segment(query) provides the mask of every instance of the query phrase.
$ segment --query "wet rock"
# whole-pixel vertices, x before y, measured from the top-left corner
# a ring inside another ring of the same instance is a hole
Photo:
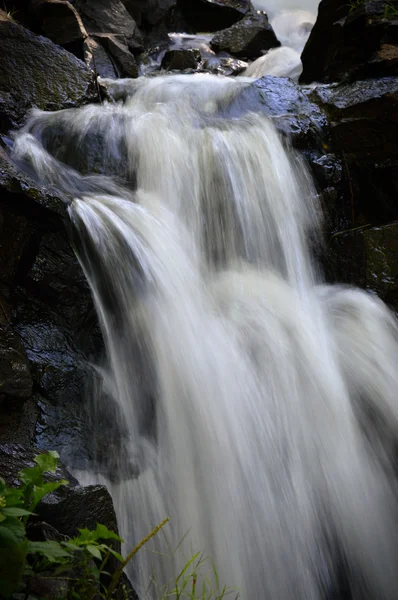
[[[3,132],[22,123],[28,109],[35,106],[45,110],[54,110],[68,107],[72,107],[97,100],[98,96],[92,72],[87,68],[85,64],[70,53],[56,45],[48,39],[40,36],[34,35],[22,26],[12,22],[0,19],[0,53],[1,59],[0,82],[0,127]]]
[[[39,185],[34,181],[24,172],[18,169],[16,165],[12,163],[7,153],[0,146],[0,207],[6,206],[12,208],[15,213],[21,215],[20,228],[25,229],[23,223],[28,216],[41,218],[44,222],[50,221],[54,221],[54,214],[62,216],[66,216],[66,203],[54,192],[46,188]]]
[[[61,0],[46,0],[37,6],[36,17],[40,29],[40,33],[49,38],[55,43],[63,47],[74,54],[79,58],[84,60],[84,41],[87,37],[87,32],[78,13],[70,2]]]
[[[42,451],[30,447],[26,447],[17,443],[0,444],[0,471],[1,475],[5,480],[8,485],[17,485],[19,481],[18,477],[18,473],[25,468],[34,466],[34,457]],[[63,464],[59,463],[56,473],[46,473],[44,477],[48,481],[57,481],[61,479],[68,480],[70,485],[74,486],[78,485],[77,480],[68,472]],[[61,487],[57,491],[58,496],[61,497],[67,488]]]
[[[93,36],[94,40],[98,42],[106,49],[107,53],[111,58],[118,77],[124,77],[133,78],[138,77],[138,67],[135,59],[128,46],[124,42],[121,36],[110,34],[97,34]],[[137,45],[136,50],[143,50],[142,46]]]
[[[309,98],[307,93],[291,80],[287,78],[278,78],[266,76],[244,87],[242,91],[231,103],[226,111],[227,116],[236,116],[251,111],[262,112],[268,115],[283,134],[289,137],[295,147],[302,149],[317,148],[321,149],[328,129],[325,116],[318,106]]]
[[[390,78],[374,79],[335,86],[318,86],[310,97],[324,109],[330,118],[330,127],[334,150],[341,151],[347,154],[353,154],[358,157],[390,158],[398,155],[398,147],[396,143],[398,132],[398,77]]]
[[[16,277],[22,255],[33,233],[32,228],[30,224],[23,214],[13,211],[11,206],[4,206],[0,201],[0,279],[4,282],[14,281]]]
[[[0,326],[0,399],[8,396],[22,400],[28,399],[31,396],[33,383],[31,378],[28,360],[21,342],[18,336],[10,327]]]
[[[253,11],[237,23],[228,28],[217,33],[212,39],[210,43],[211,48],[216,52],[224,51],[239,58],[250,59],[259,57],[263,51],[280,46],[280,42],[278,41],[265,13]]]
[[[99,42],[92,37],[88,37],[85,41],[84,50],[84,58],[88,67],[94,71],[96,75],[106,78],[114,79],[118,77],[118,73],[113,61],[106,51]]]
[[[179,0],[178,5],[187,24],[191,27],[194,32],[209,32],[218,31],[229,27],[240,20],[250,11],[251,7],[250,0]]]
[[[388,3],[384,0],[365,0],[353,8],[344,0],[322,0],[319,6],[318,18],[302,54],[303,70],[300,81],[304,83],[315,81],[327,82],[340,81],[348,76],[352,79],[363,79],[398,74],[398,22],[393,2]]]
[[[356,285],[374,291],[388,304],[394,309],[398,311],[398,222],[380,227],[366,227],[351,231],[343,232],[335,236],[330,246],[330,259],[333,275],[336,280]]]
[[[30,398],[21,404],[21,401],[17,399],[7,398],[5,402],[0,403],[0,444],[6,443],[11,441],[18,444],[29,447],[34,441],[35,437],[37,420],[39,415],[39,409],[34,399]]]
[[[86,28],[89,34],[106,33],[121,35],[129,42],[142,37],[134,20],[129,13],[121,0],[112,0],[112,3],[107,0],[75,0],[74,5],[76,9],[79,13]]]
[[[78,534],[78,529],[82,528],[95,529],[97,523],[105,524],[110,530],[117,532],[118,528],[116,516],[111,496],[105,486],[97,485],[83,487],[78,487],[68,490],[64,498],[58,499],[53,495],[45,497],[38,507],[37,511],[41,519],[54,527],[62,534],[72,537]]]
[[[198,65],[201,61],[201,55],[199,50],[195,49],[182,49],[180,50],[171,50],[166,52],[162,60],[161,67],[167,70],[173,70],[196,69]]]
[[[240,74],[248,67],[248,63],[241,60],[232,58],[224,57],[215,57],[217,56],[205,60],[202,67],[203,71],[212,73],[218,75],[231,76],[235,76]]]

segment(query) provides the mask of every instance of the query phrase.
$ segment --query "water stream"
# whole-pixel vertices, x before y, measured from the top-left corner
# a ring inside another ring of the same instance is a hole
[[[195,552],[213,559],[221,583],[238,588],[244,600],[319,600],[335,593],[342,567],[350,580],[353,598],[397,598],[397,506],[391,454],[398,429],[397,327],[393,316],[380,300],[358,290],[325,285],[311,257],[310,244],[320,227],[320,213],[312,183],[302,159],[282,143],[271,121],[254,113],[227,119],[220,111],[248,84],[246,80],[203,75],[163,77],[107,82],[117,102],[54,113],[35,112],[16,138],[13,152],[42,180],[72,198],[69,208],[77,254],[91,287],[105,342],[106,362],[98,366],[99,382],[92,413],[109,467],[108,475],[80,474],[80,479],[106,481],[115,500],[121,532],[128,550],[168,515],[171,523],[140,552],[129,573],[142,600],[157,598]],[[198,587],[212,570],[209,560],[198,573]]]

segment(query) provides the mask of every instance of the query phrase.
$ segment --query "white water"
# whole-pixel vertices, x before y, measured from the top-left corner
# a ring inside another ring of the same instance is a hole
[[[294,0],[256,0],[253,4],[257,10],[266,10],[277,38],[281,43],[281,47],[269,51],[263,56],[256,60],[244,71],[243,75],[258,78],[267,75],[282,77],[289,77],[294,80],[298,80],[302,70],[301,54],[316,19],[319,0],[305,0],[298,3]]]
[[[244,600],[315,600],[331,597],[341,565],[346,565],[354,598],[396,599],[397,595],[397,514],[391,450],[398,434],[397,373],[397,330],[394,318],[380,301],[360,291],[322,285],[311,261],[308,241],[318,228],[319,210],[312,184],[298,155],[286,151],[268,119],[254,115],[228,120],[215,116],[247,83],[208,76],[183,76],[110,83],[111,93],[125,103],[49,114],[37,112],[15,142],[15,154],[29,162],[41,178],[77,195],[70,208],[80,260],[91,285],[107,348],[107,366],[101,370],[106,394],[96,401],[112,403],[121,441],[109,439],[108,453],[117,455],[108,483],[116,503],[121,532],[129,549],[167,515],[172,522],[139,555],[131,574],[142,599],[161,597],[160,589],[174,578],[193,552],[202,551],[214,560],[221,583],[238,587]],[[127,156],[127,169],[137,189],[107,179],[82,177],[58,163],[57,128],[63,128],[76,153],[84,152],[87,136],[94,131],[103,137],[109,157]],[[132,480],[131,466],[141,474]]]

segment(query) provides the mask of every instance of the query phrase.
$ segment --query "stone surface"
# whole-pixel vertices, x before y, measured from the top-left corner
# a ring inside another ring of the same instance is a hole
[[[79,14],[70,2],[58,0],[46,0],[45,2],[41,2],[37,10],[36,15],[41,33],[45,36],[49,38],[55,43],[63,47],[74,54],[80,59],[84,60],[84,41],[87,37],[87,33]]]
[[[361,79],[398,74],[398,18],[392,2],[388,3],[384,0],[365,0],[350,8],[350,4],[344,0],[321,0],[318,17],[302,55],[303,71],[299,81],[306,83],[317,81],[325,82],[340,81],[346,77]]]
[[[173,70],[196,69],[201,61],[201,55],[199,50],[195,49],[182,49],[180,50],[171,50],[166,52],[162,60],[161,65],[163,69],[169,70]]]
[[[124,41],[123,42],[123,37],[112,34],[97,34],[92,37],[98,42],[99,42],[111,58],[117,74],[117,77],[124,77],[133,78],[138,77],[138,67],[135,58]]]
[[[236,58],[220,57],[215,56],[204,61],[203,66],[203,70],[217,75],[232,76],[239,75],[248,67],[248,63],[245,62]]]
[[[252,59],[259,57],[263,51],[280,46],[280,42],[278,41],[265,13],[252,11],[237,23],[228,28],[217,33],[212,39],[210,43],[211,48],[216,52],[225,51],[239,58]]]
[[[398,222],[380,227],[366,227],[351,231],[343,232],[335,236],[331,244],[329,257],[331,262],[333,275],[336,280],[356,285],[373,291],[395,310],[398,310]]]
[[[178,0],[178,5],[184,18],[193,31],[200,32],[211,32],[220,30],[229,27],[244,17],[250,11],[251,7],[250,0]]]
[[[11,327],[3,327],[0,327],[0,400],[5,397],[17,398],[21,400],[27,399],[31,396],[33,384],[26,354],[19,338]]]
[[[70,53],[56,45],[47,38],[35,35],[23,27],[10,21],[0,20],[0,53],[1,59],[0,82],[0,131],[6,131],[22,122],[28,109],[35,106],[44,110],[53,110],[80,105],[98,99],[97,90],[94,83],[93,74],[84,63]]]
[[[74,5],[80,15],[85,26],[89,34],[100,33],[111,33],[124,36],[126,40],[130,40],[140,35],[136,23],[127,10],[121,0],[112,0],[110,3],[109,0],[75,0]]]
[[[105,78],[115,79],[119,75],[113,61],[99,41],[90,36],[85,40],[84,47],[84,59],[88,67],[93,70],[95,74]]]

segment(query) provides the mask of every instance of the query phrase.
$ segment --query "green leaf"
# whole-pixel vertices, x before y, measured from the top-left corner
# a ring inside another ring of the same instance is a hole
[[[9,599],[14,592],[18,591],[23,575],[26,562],[26,551],[27,541],[25,541],[5,547],[0,543],[0,582],[1,598]]]
[[[97,524],[96,528],[93,533],[95,537],[93,538],[96,539],[113,539],[118,541],[123,542],[122,538],[117,534],[113,531],[109,530],[105,525],[98,523]]]
[[[38,553],[44,556],[51,562],[58,562],[62,559],[70,558],[71,556],[70,552],[69,552],[62,547],[60,543],[54,541],[34,542],[29,541],[27,551],[28,554],[34,554]],[[60,562],[64,562],[63,560]]]
[[[117,552],[112,548],[106,545],[101,545],[102,548],[107,550],[108,551],[116,558],[121,562],[124,562],[124,558],[121,554]]]
[[[42,472],[46,472],[46,471],[50,472],[55,473],[58,464],[59,454],[55,451],[49,451],[46,453],[40,454],[33,459],[40,468],[41,468]]]
[[[35,487],[32,494],[32,498],[31,503],[29,508],[33,511],[42,498],[48,494],[56,490],[60,487],[69,483],[65,480],[60,480],[56,482],[48,482],[43,484],[39,487]]]
[[[1,510],[2,513],[7,516],[12,517],[17,517],[31,515],[32,513],[24,509],[17,507],[7,507]]]
[[[101,553],[98,546],[92,545],[91,546],[90,544],[86,546],[87,551],[95,558],[99,560],[102,558]]]
[[[26,485],[31,485],[29,484],[38,485],[42,482],[42,476],[43,472],[39,465],[35,466],[24,469],[19,473],[20,480]]]
[[[93,536],[93,532],[86,528],[82,529],[78,529],[80,535],[72,539],[72,542],[77,544],[78,545],[79,545],[85,542],[91,541],[95,541]]]
[[[8,543],[14,543],[19,544],[24,540],[25,536],[25,528],[24,524],[20,521],[14,518],[7,517],[1,524],[0,529],[0,546],[4,546]]]

